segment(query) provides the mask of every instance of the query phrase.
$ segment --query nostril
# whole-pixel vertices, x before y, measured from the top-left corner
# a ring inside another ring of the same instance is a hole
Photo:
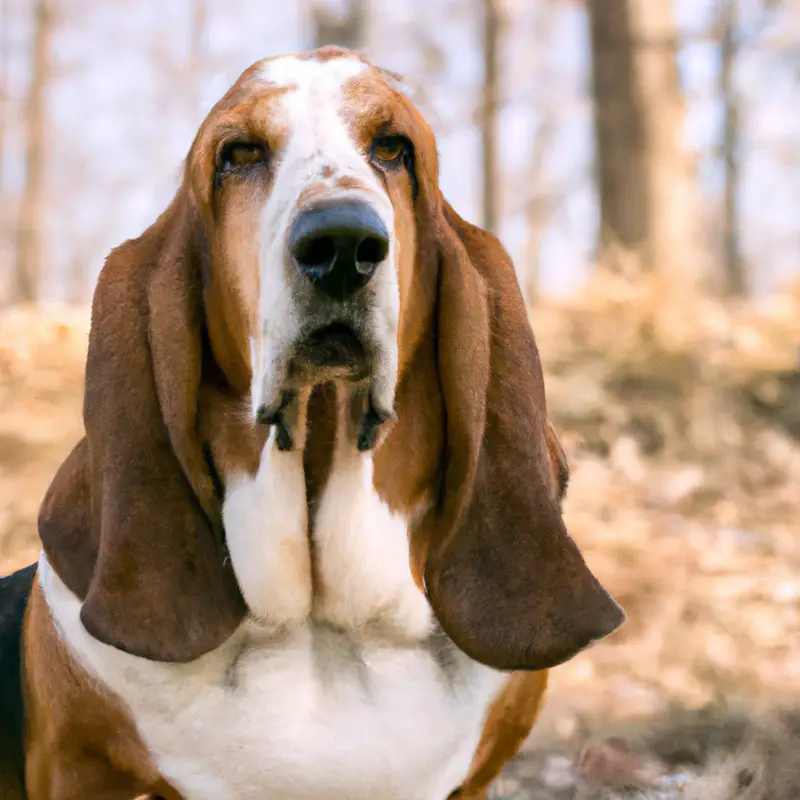
[[[361,241],[356,250],[356,259],[357,265],[364,263],[375,265],[381,262],[386,258],[388,251],[388,243],[385,239],[374,236],[368,236]]]
[[[293,249],[293,256],[298,266],[304,271],[322,275],[333,266],[336,256],[336,242],[334,236],[309,237],[296,243]]]
[[[304,210],[297,215],[288,234],[287,245],[288,253],[296,269],[312,283],[320,293],[339,301],[353,296],[373,278],[379,265],[386,260],[390,250],[390,239],[386,226],[373,208],[361,202],[337,202],[324,204]]]

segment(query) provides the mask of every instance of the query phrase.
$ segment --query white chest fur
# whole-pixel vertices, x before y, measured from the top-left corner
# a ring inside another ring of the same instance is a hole
[[[232,482],[224,513],[233,566],[253,614],[222,647],[188,664],[163,664],[129,655],[94,640],[79,623],[80,601],[67,589],[42,555],[39,578],[60,633],[82,665],[125,701],[161,773],[189,800],[324,800],[444,800],[467,774],[488,706],[505,680],[504,676],[470,661],[432,624],[427,602],[410,577],[404,521],[392,515],[371,489],[371,459],[337,447],[331,480],[321,501],[315,528],[316,587],[312,585],[301,455],[279,452],[268,442],[258,475]]]

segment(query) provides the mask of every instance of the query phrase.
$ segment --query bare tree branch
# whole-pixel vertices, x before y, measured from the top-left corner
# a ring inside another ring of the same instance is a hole
[[[31,78],[24,106],[25,148],[25,161],[26,173],[25,184],[19,211],[14,299],[23,302],[30,302],[37,299],[44,251],[46,152],[45,144],[47,112],[46,107],[46,94],[50,73],[51,41],[53,22],[53,11],[50,0],[35,0]]]
[[[720,9],[721,25],[723,33],[720,46],[721,54],[720,91],[723,107],[723,164],[725,172],[723,198],[724,293],[734,296],[743,296],[746,292],[746,279],[740,251],[738,202],[739,180],[739,134],[738,101],[733,83],[733,72],[738,49],[736,33],[738,18],[737,0],[722,0]]]
[[[10,27],[10,9],[8,0],[0,0],[0,196],[2,196],[4,187],[5,146],[7,131],[9,96],[8,78],[10,55],[10,37],[8,31]]]
[[[205,62],[205,33],[207,17],[207,11],[206,0],[192,0],[188,48],[189,81],[193,89],[191,93],[193,107],[192,112],[197,115],[200,111]]]
[[[487,230],[496,231],[498,223],[497,170],[496,143],[499,101],[499,60],[500,20],[496,0],[483,0],[483,39],[484,73],[483,100],[481,109],[482,163],[483,186],[482,201],[484,226]]]
[[[337,45],[357,50],[363,46],[366,21],[366,0],[347,0],[344,12],[340,15],[333,13],[331,9],[324,7],[319,3],[312,1],[312,10],[314,25],[314,47],[321,47],[327,45]]]

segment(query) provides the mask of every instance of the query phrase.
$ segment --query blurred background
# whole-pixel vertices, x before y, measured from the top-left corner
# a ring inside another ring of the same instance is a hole
[[[438,136],[444,194],[465,217],[496,232],[514,257],[545,365],[550,409],[573,465],[566,521],[590,563],[627,610],[629,621],[618,634],[555,671],[545,715],[528,748],[528,759],[498,790],[506,796],[536,798],[535,780],[551,775],[541,797],[575,797],[571,754],[587,737],[612,730],[646,731],[677,718],[694,722],[663,741],[685,743],[681,758],[651,744],[669,768],[708,761],[714,739],[702,725],[738,732],[736,718],[800,707],[800,72],[800,2],[796,0],[366,0],[143,0],[119,4],[93,0],[0,0],[0,569],[9,570],[36,558],[35,515],[49,479],[81,433],[82,373],[92,289],[108,249],[142,232],[166,206],[179,182],[182,160],[205,113],[249,63],[268,55],[335,43],[353,47],[404,76]]]

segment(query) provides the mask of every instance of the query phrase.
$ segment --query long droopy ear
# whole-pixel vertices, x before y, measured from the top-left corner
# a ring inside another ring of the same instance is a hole
[[[136,655],[160,661],[189,661],[216,647],[233,632],[245,613],[244,603],[225,553],[220,504],[197,431],[197,403],[203,363],[202,266],[204,255],[202,229],[188,192],[182,189],[169,208],[144,235],[112,252],[100,276],[94,298],[86,373],[84,416],[86,437],[72,452],[55,477],[40,512],[40,533],[48,559],[69,588],[84,599],[81,616],[85,628],[99,640]]]
[[[412,556],[422,571],[429,601],[445,631],[461,649],[476,660],[499,669],[544,669],[561,663],[620,625],[625,617],[588,568],[563,523],[551,452],[548,448],[548,423],[540,359],[511,260],[495,237],[466,223],[446,203],[435,216],[433,236],[438,254],[437,343],[438,371],[447,424],[441,501],[421,520],[412,537]]]

